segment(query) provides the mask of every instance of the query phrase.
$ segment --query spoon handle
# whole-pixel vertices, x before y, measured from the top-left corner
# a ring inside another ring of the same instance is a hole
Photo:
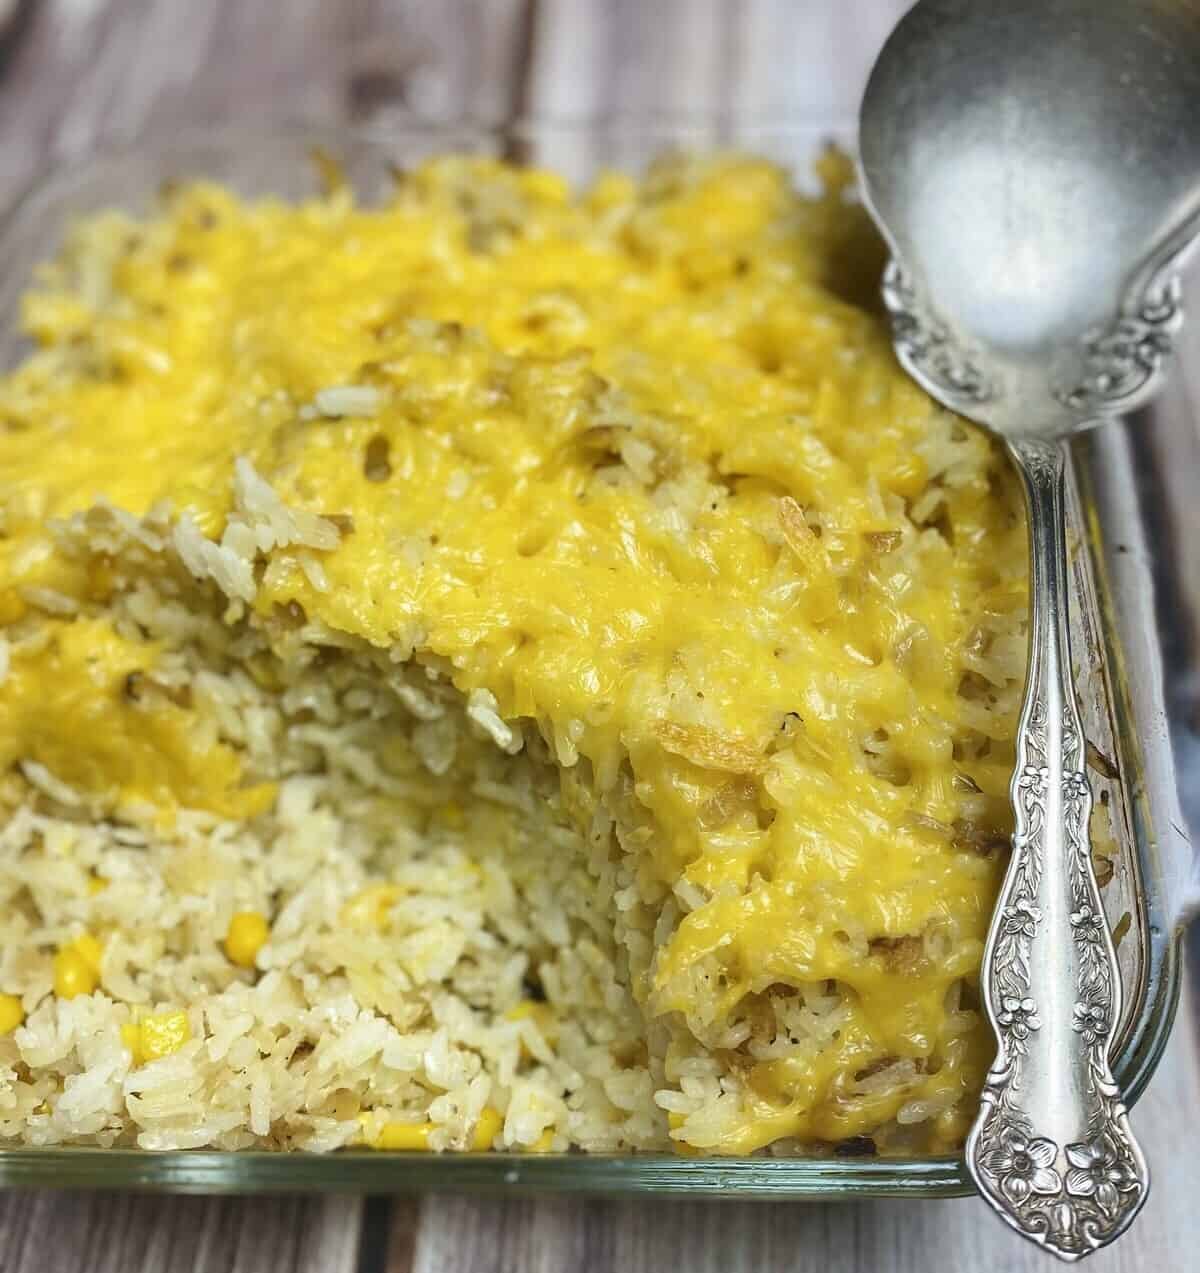
[[[1092,796],[1086,772],[1085,744],[1073,681],[1067,620],[1067,565],[1064,510],[1064,446],[1059,442],[1020,438],[1008,446],[1023,480],[1029,517],[1032,603],[1028,678],[1016,746],[1016,768],[1010,792],[1015,816],[1012,854],[988,938],[982,973],[983,1000],[998,1040],[998,1051],[984,1088],[980,1113],[967,1142],[967,1162],[981,1193],[1010,1225],[1068,1261],[1110,1243],[1131,1221],[1145,1200],[1149,1182],[1145,1158],[1133,1137],[1109,1061],[1110,1042],[1120,1013],[1121,981],[1093,867],[1089,831]]]

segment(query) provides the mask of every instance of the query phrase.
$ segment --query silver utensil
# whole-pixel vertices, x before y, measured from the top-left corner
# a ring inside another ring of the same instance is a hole
[[[1092,802],[1067,630],[1068,576],[1063,514],[1065,441],[1072,433],[1143,403],[1155,388],[1181,314],[1176,271],[1200,224],[1200,0],[921,0],[896,27],[872,71],[860,117],[860,160],[865,198],[892,250],[883,290],[901,363],[933,397],[1003,437],[1023,480],[1029,519],[1032,588],[1028,679],[1017,739],[1012,854],[984,954],[983,998],[999,1044],[965,1154],[984,1198],[1018,1231],[1069,1261],[1109,1243],[1127,1227],[1145,1200],[1149,1176],[1108,1061],[1122,990],[1091,859],[1089,825]]]

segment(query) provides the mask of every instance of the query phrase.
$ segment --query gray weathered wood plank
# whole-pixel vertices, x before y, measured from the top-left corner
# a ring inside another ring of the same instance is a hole
[[[50,164],[65,162],[99,144],[118,144],[149,133],[159,135],[234,119],[249,123],[313,119],[385,125],[403,111],[435,117],[507,118],[519,105],[517,91],[527,53],[529,0],[446,0],[435,5],[393,0],[290,0],[284,9],[266,0],[36,0],[27,26],[0,79],[0,199]]]
[[[267,1269],[298,1273],[351,1273],[356,1267],[362,1201],[357,1198],[256,1198],[242,1199],[163,1197],[99,1193],[41,1192],[0,1195],[0,1273],[163,1273],[258,1273]]]
[[[534,112],[558,118],[585,119],[621,114],[633,117],[737,115],[770,122],[839,120],[852,117],[870,61],[894,21],[909,5],[909,0],[860,0],[853,4],[797,4],[792,0],[661,0],[651,6],[634,0],[546,0],[538,6],[529,96]]]

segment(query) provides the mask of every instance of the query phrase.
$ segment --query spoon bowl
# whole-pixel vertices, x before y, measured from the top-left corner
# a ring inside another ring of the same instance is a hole
[[[998,5],[972,0],[922,0],[898,24],[874,68],[862,103],[860,149],[864,192],[898,263],[890,283],[892,309],[912,312],[912,341],[899,347],[910,373],[962,413],[1009,436],[1054,436],[1135,407],[1148,393],[1178,314],[1178,296],[1168,282],[1200,222],[1200,5],[1182,0],[1010,0]]]

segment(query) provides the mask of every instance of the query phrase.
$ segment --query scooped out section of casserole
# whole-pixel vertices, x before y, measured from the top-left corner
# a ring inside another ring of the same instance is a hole
[[[880,255],[837,155],[824,160],[825,194],[806,199],[767,161],[729,155],[661,160],[641,181],[613,173],[576,195],[555,175],[473,158],[441,157],[403,175],[380,207],[361,207],[339,183],[305,204],[245,203],[212,184],[172,188],[150,220],[105,213],[80,225],[24,301],[33,352],[0,386],[0,1141],[31,1144],[399,1149],[905,1153],[953,1150],[970,1124],[993,1044],[977,1003],[977,970],[1011,830],[1006,792],[1025,653],[1025,531],[1018,492],[1001,454],[981,433],[935,406],[901,374],[870,299]]]

